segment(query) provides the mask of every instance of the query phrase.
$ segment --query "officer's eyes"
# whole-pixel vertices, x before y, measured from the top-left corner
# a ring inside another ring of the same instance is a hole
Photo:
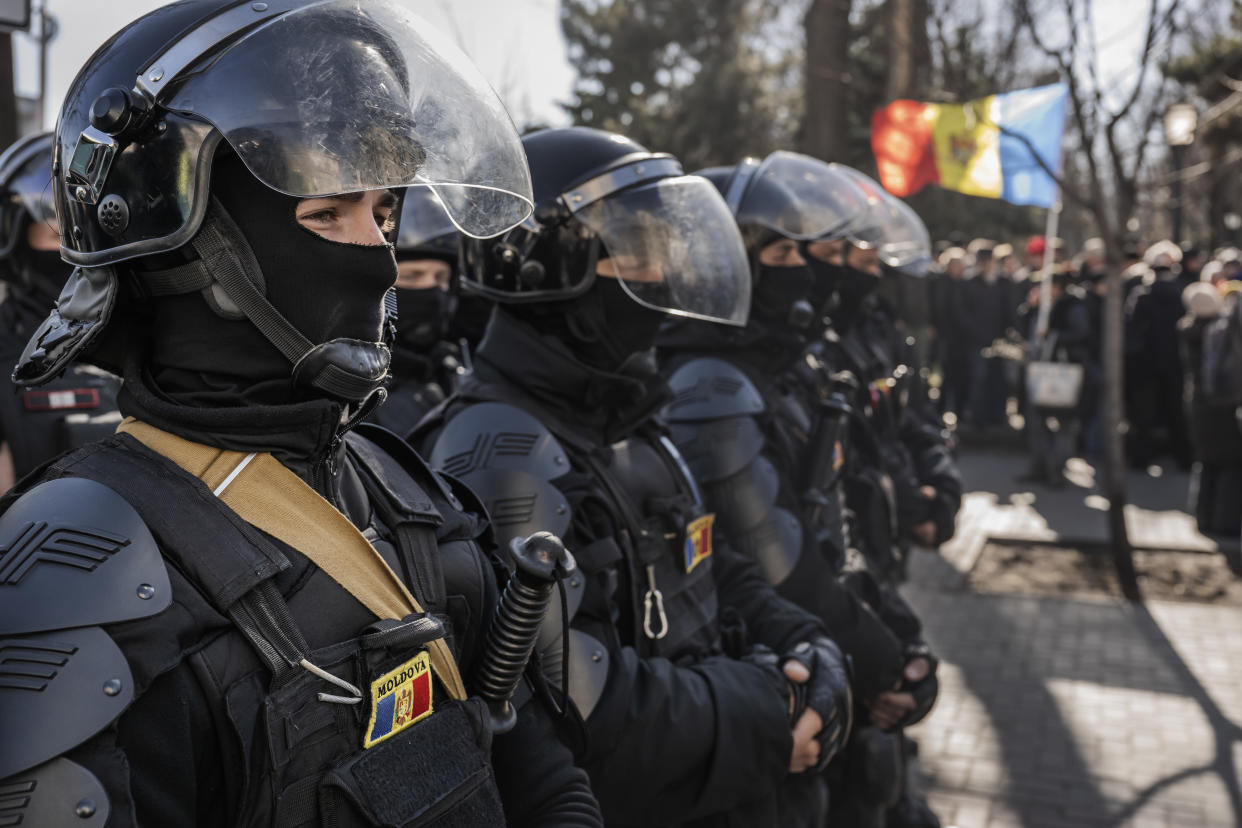
[[[317,223],[324,223],[335,220],[338,216],[336,210],[332,208],[328,208],[299,216],[299,221]]]

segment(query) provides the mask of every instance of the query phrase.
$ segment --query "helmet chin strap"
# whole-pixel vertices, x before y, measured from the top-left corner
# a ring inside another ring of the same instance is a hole
[[[262,278],[261,271],[247,240],[219,202],[213,197],[201,228],[191,243],[199,259],[171,269],[140,274],[142,289],[151,295],[167,295],[220,289],[233,308],[221,308],[219,298],[207,300],[215,312],[226,317],[244,316],[291,363],[294,384],[317,389],[335,398],[354,403],[364,403],[380,390],[391,360],[391,311],[384,325],[384,342],[368,342],[354,339],[340,338],[317,344],[312,342],[269,302],[258,286]],[[386,309],[390,309],[396,301],[385,298]]]

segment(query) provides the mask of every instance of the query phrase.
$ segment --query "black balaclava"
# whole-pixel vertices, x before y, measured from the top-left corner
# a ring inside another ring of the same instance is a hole
[[[846,267],[840,264],[830,263],[808,255],[806,259],[813,275],[813,279],[809,293],[809,298],[816,311],[820,313],[830,312],[835,308],[841,284],[844,278]]]
[[[875,276],[847,265],[842,268],[837,294],[839,299],[833,321],[838,321],[848,328],[855,320],[866,297],[876,290],[880,279]]]
[[[55,303],[72,270],[72,266],[63,261],[58,250],[40,251],[30,248],[25,239],[29,223],[24,223],[19,240],[12,254],[10,263],[15,277],[9,288],[9,298],[19,310],[20,328],[32,328],[41,323]]]
[[[295,209],[300,199],[277,192],[256,179],[235,154],[225,153],[215,159],[211,190],[246,238],[262,273],[267,300],[315,345],[340,337],[370,342],[381,339],[384,316],[383,297],[396,280],[396,264],[391,245],[369,246],[329,241],[297,223]],[[150,361],[157,386],[168,395],[191,405],[239,405],[251,402],[278,404],[325,395],[313,389],[296,389],[292,381],[293,366],[248,319],[226,319],[215,313],[199,294],[162,297],[156,304],[152,325],[153,346]]]
[[[567,324],[576,341],[575,350],[588,365],[608,372],[629,373],[629,369],[636,366],[642,369],[638,373],[646,373],[647,366],[635,358],[648,352],[653,348],[661,325],[668,315],[663,312],[641,305],[628,294],[616,278],[596,277],[592,286],[583,297],[572,301],[566,317]]]
[[[396,343],[399,348],[420,353],[426,351],[446,337],[456,304],[456,295],[438,286],[429,288],[409,289],[398,288],[396,292],[397,308]]]
[[[811,314],[807,312],[814,280],[811,269],[807,265],[785,266],[772,266],[759,264],[756,282],[753,290],[751,311],[752,317],[769,326],[779,329],[789,327],[804,328],[812,322]],[[799,302],[806,303],[801,307],[795,307]]]
[[[618,279],[597,276],[588,290],[581,296],[567,301],[508,306],[513,315],[526,320],[543,334],[553,336],[564,342],[581,362],[601,372],[632,375],[643,379],[655,369],[653,361],[645,358],[652,350],[661,325],[667,317],[665,313],[639,304],[625,290]]]

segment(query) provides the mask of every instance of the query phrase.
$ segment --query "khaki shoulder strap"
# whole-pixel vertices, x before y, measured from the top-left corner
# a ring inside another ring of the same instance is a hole
[[[423,610],[410,591],[358,529],[336,508],[270,454],[229,451],[189,441],[129,417],[116,429],[133,437],[200,480],[246,522],[300,551],[380,619],[398,619]],[[452,697],[463,700],[467,695],[455,660],[443,637],[428,643],[431,666]]]

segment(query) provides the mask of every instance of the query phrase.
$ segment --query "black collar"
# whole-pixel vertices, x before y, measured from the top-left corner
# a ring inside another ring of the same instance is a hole
[[[314,468],[324,464],[334,467],[344,449],[343,436],[348,427],[342,423],[344,408],[340,403],[323,399],[276,405],[249,403],[233,406],[205,407],[180,403],[158,390],[138,356],[132,355],[125,365],[124,381],[117,400],[121,412],[186,439],[228,450],[270,453],[304,479],[309,479]]]
[[[534,326],[498,307],[478,348],[475,373],[479,381],[491,384],[507,384],[550,413],[566,425],[582,429],[608,444],[621,439],[650,418],[671,396],[659,375],[643,378],[606,372],[592,367],[577,359],[568,345],[557,337],[541,334]]]

